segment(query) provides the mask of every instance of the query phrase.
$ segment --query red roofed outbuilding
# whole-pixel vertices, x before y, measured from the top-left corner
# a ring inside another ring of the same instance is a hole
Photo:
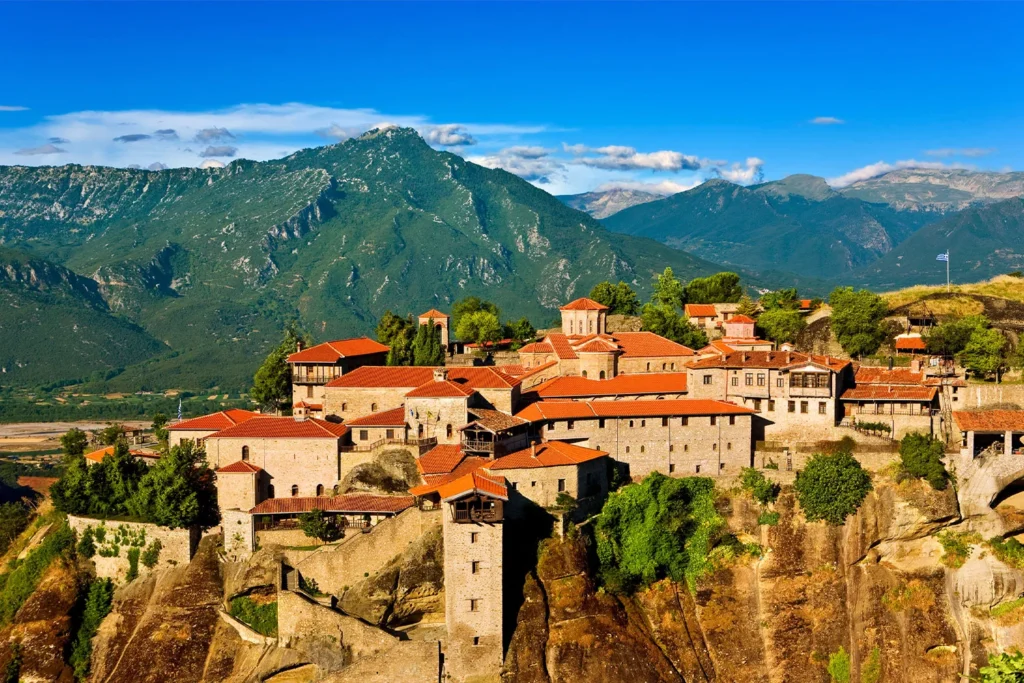
[[[323,404],[323,387],[331,380],[364,365],[385,365],[389,347],[367,337],[360,337],[326,342],[307,348],[299,347],[296,352],[288,356],[287,361],[291,369],[292,393],[293,403],[306,402],[314,404]]]
[[[168,432],[168,442],[170,447],[176,446],[183,440],[194,440],[201,446],[207,436],[260,415],[260,413],[241,409],[228,409],[222,411],[181,421],[167,426]]]

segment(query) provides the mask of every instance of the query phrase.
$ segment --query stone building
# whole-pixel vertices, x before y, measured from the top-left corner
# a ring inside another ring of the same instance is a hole
[[[523,396],[526,401],[535,399],[546,400],[562,399],[573,400],[610,400],[669,399],[684,398],[687,393],[688,376],[686,372],[670,372],[632,375],[618,375],[614,378],[601,380],[574,376],[556,377],[536,387]]]
[[[487,464],[485,470],[505,478],[509,491],[508,516],[516,516],[517,508],[527,501],[538,506],[548,508],[556,506],[560,494],[565,494],[591,509],[600,506],[608,492],[608,471],[607,452],[559,441],[551,441],[544,443],[539,443],[501,457]]]
[[[689,366],[688,392],[690,397],[732,401],[752,409],[761,418],[754,426],[759,428],[754,436],[755,440],[792,438],[806,440],[806,435],[817,428],[826,433],[840,421],[839,397],[853,381],[851,362],[826,356],[817,356],[794,352],[748,351],[710,357],[695,362]]]
[[[882,422],[891,426],[891,437],[898,439],[910,432],[937,434],[940,430],[940,380],[926,375],[919,367],[891,369],[859,366],[854,373],[855,386],[845,390],[840,397],[843,409],[843,424],[853,425],[857,422]]]
[[[674,476],[735,474],[743,467],[751,466],[753,452],[752,431],[753,410],[725,401],[680,399],[675,400],[601,401],[544,401],[532,404],[516,415],[532,423],[537,434],[546,441],[563,441],[606,452],[615,460],[628,466],[630,476],[637,477],[657,471]]]
[[[305,349],[300,344],[296,352],[288,356],[287,361],[291,370],[292,396],[293,404],[306,404],[299,409],[321,412],[325,386],[331,380],[344,375],[359,367],[366,365],[385,365],[389,347],[366,337],[325,342]]]
[[[230,409],[178,422],[167,426],[169,447],[177,446],[184,440],[192,440],[202,447],[206,437],[260,415],[259,413],[241,409]]]
[[[215,470],[216,478],[218,506],[223,510],[248,510],[270,497],[270,483],[269,478],[265,470],[247,461],[240,460]]]
[[[721,322],[714,305],[710,304],[686,304],[684,307],[684,314],[692,325],[704,331],[709,337],[713,336],[717,336]]]
[[[86,453],[84,457],[87,466],[100,463],[107,457],[114,456],[115,446],[111,445]],[[145,448],[130,449],[130,453],[133,457],[149,466],[154,465],[161,457],[159,452]]]
[[[450,316],[436,309],[432,309],[418,316],[418,326],[432,324],[440,329],[441,341],[442,348],[448,349],[450,344]]]
[[[961,453],[964,458],[971,459],[988,456],[1001,456],[1024,455],[1024,411],[991,409],[975,411],[956,411],[952,413],[953,419],[961,434]]]
[[[579,298],[560,308],[563,332],[568,335],[584,336],[606,334],[606,319],[609,308],[589,298]]]
[[[552,362],[557,363],[558,375],[574,375],[596,379],[609,379],[621,374],[675,372],[682,371],[686,363],[695,356],[692,349],[650,332],[641,331],[582,336],[559,333],[548,334],[543,340],[523,346],[519,351],[521,364],[527,368],[549,367]]]

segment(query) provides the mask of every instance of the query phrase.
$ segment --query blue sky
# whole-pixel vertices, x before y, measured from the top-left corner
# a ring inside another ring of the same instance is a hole
[[[326,144],[381,124],[413,125],[434,144],[490,166],[503,166],[556,193],[616,185],[679,190],[716,175],[744,183],[801,172],[825,176],[838,185],[898,165],[960,165],[989,170],[1024,169],[1024,59],[1019,48],[1024,6],[1016,3],[782,4],[610,3],[306,4],[301,3],[139,3],[1,3],[0,164],[92,163],[182,166],[229,162],[233,158],[273,158],[305,146]]]

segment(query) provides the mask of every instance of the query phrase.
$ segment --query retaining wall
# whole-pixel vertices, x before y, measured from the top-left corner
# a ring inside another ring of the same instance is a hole
[[[79,538],[88,526],[93,529],[94,537],[98,534],[103,539],[95,538],[96,553],[92,559],[95,564],[97,577],[110,578],[119,583],[124,581],[129,569],[128,553],[131,548],[138,548],[140,555],[137,572],[140,576],[151,571],[189,564],[202,536],[197,526],[189,529],[171,529],[148,523],[108,520],[69,515],[68,522]],[[143,564],[141,557],[158,539],[160,547],[155,566],[150,568]]]

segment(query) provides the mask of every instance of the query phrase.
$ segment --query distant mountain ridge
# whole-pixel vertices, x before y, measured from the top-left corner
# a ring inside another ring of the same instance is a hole
[[[664,195],[632,189],[617,188],[606,190],[596,191],[573,195],[560,195],[556,197],[569,206],[589,214],[596,219],[602,219],[629,207],[665,198]]]
[[[912,168],[891,171],[875,177],[858,181],[840,190],[846,196],[876,203],[885,203],[897,209],[946,212],[961,210],[975,204],[995,202],[1014,197],[1024,196],[1024,172],[986,172],[963,169],[928,169]]]

